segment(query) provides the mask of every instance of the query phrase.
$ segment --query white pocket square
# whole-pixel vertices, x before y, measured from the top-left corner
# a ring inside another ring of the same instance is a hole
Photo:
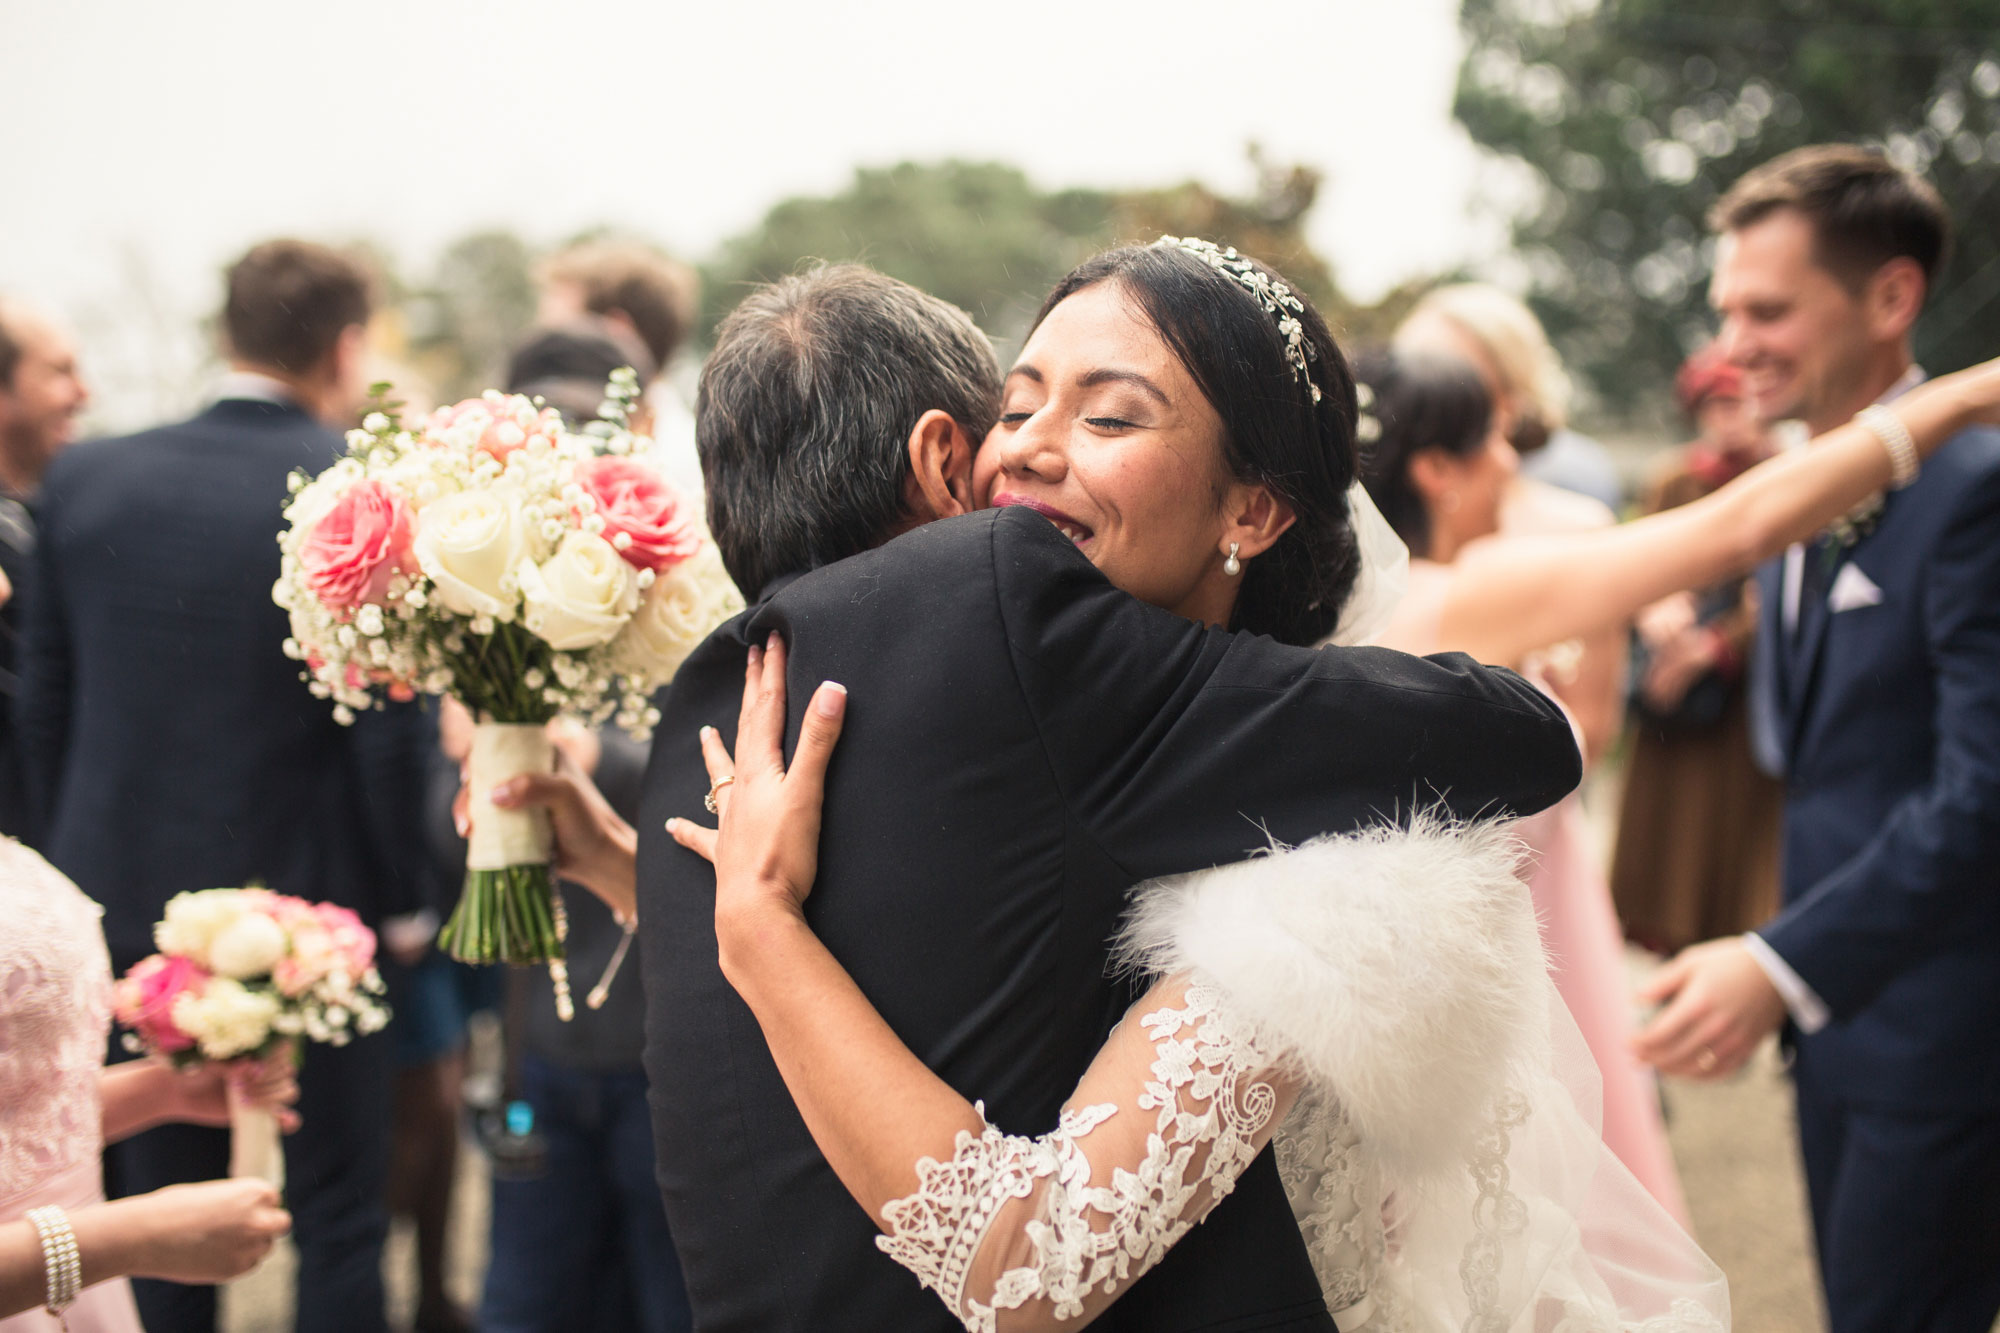
[[[1882,590],[1856,564],[1848,563],[1841,568],[1828,594],[1828,608],[1834,613],[1879,605],[1883,600]]]

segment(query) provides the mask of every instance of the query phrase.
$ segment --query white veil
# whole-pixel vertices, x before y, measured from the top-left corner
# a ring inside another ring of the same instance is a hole
[[[1351,521],[1359,549],[1361,567],[1334,631],[1324,642],[1342,646],[1362,645],[1387,626],[1407,587],[1409,559],[1407,547],[1390,526],[1360,481],[1354,482],[1347,492]]]
[[[1406,828],[1380,827],[1273,851],[1245,862],[1140,887],[1121,944],[1122,957],[1148,973],[1198,972],[1271,1049],[1286,1049],[1302,1078],[1302,1096],[1273,1141],[1279,1168],[1341,1333],[1718,1333],[1730,1326],[1724,1275],[1602,1142],[1598,1068],[1548,974],[1532,902],[1515,872],[1521,850],[1506,824],[1461,825],[1422,815]]]

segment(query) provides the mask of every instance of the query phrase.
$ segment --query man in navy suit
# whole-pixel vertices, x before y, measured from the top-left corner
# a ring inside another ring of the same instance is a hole
[[[176,892],[261,882],[279,891],[354,907],[370,925],[415,907],[422,856],[422,788],[431,723],[414,705],[365,715],[343,728],[283,654],[288,619],[272,600],[288,473],[326,469],[344,450],[337,430],[358,408],[369,285],[351,260],[323,247],[281,240],[256,247],[230,270],[223,320],[233,370],[218,402],[192,420],[129,437],[72,445],[47,472],[40,499],[40,538],[26,600],[19,727],[33,823],[43,853],[102,905],[111,961],[121,971],[152,950],[151,928]],[[385,1328],[380,1270],[390,1090],[388,1038],[377,1035],[343,1047],[309,1046],[300,1073],[303,1128],[287,1142],[287,1186],[300,1254],[297,1328],[358,1333]],[[143,1133],[112,1150],[112,1180],[125,1194],[227,1173],[227,1134],[180,1125]],[[214,1328],[214,1288],[135,1283],[145,1325],[156,1333]]]
[[[1759,572],[1764,609],[1752,686],[1760,755],[1787,778],[1782,913],[1756,934],[1690,948],[1666,967],[1652,993],[1668,1004],[1638,1040],[1644,1054],[1666,1072],[1709,1078],[1736,1069],[1763,1036],[1789,1018],[1801,1143],[1830,1320],[1837,1330],[1987,1330],[2000,1310],[2000,831],[2000,430],[1966,430],[1926,463],[1917,480]],[[1866,149],[1837,145],[1802,148],[1748,174],[1716,207],[1721,239],[1713,290],[1728,351],[1766,419],[1798,419],[1819,435],[1919,381],[1909,337],[1949,245],[1948,213],[1928,185]]]

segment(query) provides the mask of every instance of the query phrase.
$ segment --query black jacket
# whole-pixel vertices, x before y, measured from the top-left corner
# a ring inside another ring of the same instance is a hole
[[[40,534],[25,608],[18,727],[38,847],[103,907],[113,962],[122,969],[151,950],[151,928],[175,892],[260,882],[275,890],[353,907],[368,921],[415,907],[423,863],[423,779],[434,725],[414,704],[363,714],[351,728],[335,723],[330,703],[312,696],[283,650],[288,617],[272,600],[290,471],[321,472],[344,451],[341,439],[297,408],[250,400],[224,400],[190,421],[124,438],[81,443],[64,452],[48,472],[38,507]]]
[[[647,1053],[661,1184],[700,1330],[949,1330],[958,1326],[935,1297],[873,1246],[874,1226],[821,1158],[772,1062],[755,1020],[718,971],[710,867],[670,842],[663,820],[703,814],[696,727],[709,722],[733,740],[747,646],[776,629],[788,638],[792,736],[814,685],[831,678],[850,688],[849,720],[830,772],[817,885],[806,906],[811,925],[922,1061],[1009,1133],[1044,1133],[1133,994],[1106,975],[1106,948],[1132,886],[1151,877],[1236,861],[1274,837],[1291,843],[1439,802],[1460,815],[1539,810],[1575,786],[1580,760],[1561,712],[1517,676],[1450,655],[1425,660],[1374,648],[1315,651],[1206,628],[1119,593],[1051,524],[1026,510],[1004,509],[928,525],[877,549],[794,580],[713,635],[669,690],[640,809],[639,892],[648,997]],[[1332,1329],[1268,1151],[1221,1206],[1096,1326],[1157,1330]]]

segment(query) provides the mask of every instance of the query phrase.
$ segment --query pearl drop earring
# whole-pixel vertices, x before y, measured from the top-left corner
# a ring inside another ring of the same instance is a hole
[[[1233,542],[1229,546],[1228,554],[1223,564],[1223,570],[1226,575],[1233,577],[1240,575],[1242,569],[1242,565],[1238,555],[1240,544]]]

